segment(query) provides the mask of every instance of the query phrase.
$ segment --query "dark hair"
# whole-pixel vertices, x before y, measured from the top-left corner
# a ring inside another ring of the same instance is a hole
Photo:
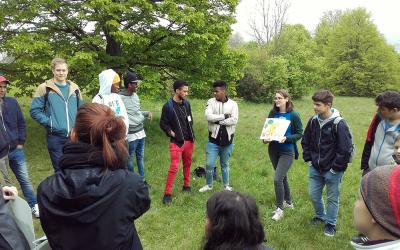
[[[293,111],[294,107],[294,105],[289,94],[287,90],[282,89],[275,92],[277,93],[283,96],[283,97],[288,99],[288,102],[286,104],[286,112],[289,112]],[[279,112],[279,108],[276,105],[274,101],[273,104],[273,109],[275,112]]]
[[[381,107],[385,107],[391,110],[395,109],[395,108],[400,110],[400,93],[396,91],[387,91],[380,94],[375,98],[375,102],[377,106]]]
[[[125,160],[128,155],[125,143],[126,126],[122,118],[116,117],[113,111],[108,107],[104,105],[95,103],[86,103],[78,109],[74,128],[74,132],[77,139],[80,142],[87,143],[102,148],[105,165],[108,169],[116,169],[125,167]]]
[[[182,88],[184,86],[188,86],[187,82],[183,80],[178,79],[178,80],[175,81],[173,85],[173,88],[174,92],[178,89]]]
[[[265,239],[264,231],[259,216],[258,208],[255,201],[252,197],[237,192],[223,191],[214,194],[207,200],[207,216],[211,226],[209,233],[204,246],[204,250],[214,249],[227,250],[257,249],[259,246]]]
[[[220,87],[225,88],[227,87],[227,83],[225,81],[221,80],[216,80],[213,84],[213,88]]]
[[[334,96],[329,90],[318,90],[317,93],[316,91],[312,97],[312,100],[315,102],[321,102],[325,104],[333,104],[333,100]]]

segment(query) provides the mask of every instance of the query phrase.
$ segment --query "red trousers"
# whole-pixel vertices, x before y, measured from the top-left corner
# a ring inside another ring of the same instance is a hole
[[[190,187],[190,169],[192,161],[192,156],[194,147],[194,143],[190,141],[185,141],[182,147],[180,147],[173,143],[169,143],[169,149],[171,161],[170,166],[168,173],[164,194],[170,195],[172,192],[172,188],[176,174],[178,171],[180,160],[182,158],[183,165],[184,187]]]

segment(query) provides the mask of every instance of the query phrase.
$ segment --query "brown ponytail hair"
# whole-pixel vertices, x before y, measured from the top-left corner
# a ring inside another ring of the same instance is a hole
[[[102,148],[106,168],[113,170],[124,167],[128,154],[125,143],[126,128],[122,118],[116,117],[111,109],[105,105],[93,103],[87,103],[80,107],[77,113],[73,134],[70,139],[75,142],[77,141],[90,144]]]

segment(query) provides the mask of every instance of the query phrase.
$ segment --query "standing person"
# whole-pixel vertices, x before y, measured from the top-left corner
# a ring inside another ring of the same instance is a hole
[[[289,120],[290,124],[283,138],[279,141],[272,141],[264,140],[263,143],[269,143],[268,152],[271,162],[275,171],[274,184],[276,199],[276,209],[272,218],[273,220],[278,221],[284,216],[283,208],[294,208],[292,201],[289,184],[287,178],[287,174],[293,162],[293,159],[298,159],[297,140],[301,139],[303,130],[301,120],[298,112],[294,111],[294,106],[289,94],[286,90],[278,90],[275,95],[273,107],[268,116],[268,118],[275,118]]]
[[[150,199],[147,186],[143,182],[140,176],[127,170],[126,163],[127,151],[125,145],[126,128],[121,118],[117,117],[109,107],[94,103],[89,103],[82,106],[77,113],[75,128],[71,134],[71,141],[64,146],[64,153],[60,160],[60,171],[42,181],[38,188],[38,197],[40,212],[40,221],[52,249],[143,249],[135,227],[134,221],[147,211],[150,206]]]
[[[393,250],[400,249],[400,197],[399,193],[400,187],[400,166],[381,166],[372,170],[363,176],[360,187],[358,197],[354,205],[354,225],[358,231],[367,237],[366,241],[357,243],[352,240],[351,245],[356,249],[372,249]]]
[[[141,111],[140,101],[139,97],[136,92],[137,92],[139,80],[134,72],[129,72],[125,75],[124,80],[125,92],[120,93],[121,98],[126,108],[129,121],[129,126],[127,138],[129,155],[128,162],[128,170],[134,172],[132,161],[135,156],[139,174],[143,179],[146,184],[144,170],[144,152],[145,140],[146,134],[144,128],[144,122],[145,118],[152,120],[152,113],[147,111]]]
[[[58,162],[62,154],[62,148],[67,141],[71,131],[74,126],[76,113],[79,106],[83,104],[82,97],[78,85],[68,80],[67,81],[68,71],[68,66],[66,60],[61,58],[56,58],[51,61],[51,66],[53,74],[53,78],[41,84],[37,89],[32,100],[30,111],[30,116],[47,130],[47,145],[53,168],[57,172],[59,171]]]
[[[127,132],[129,127],[129,122],[128,117],[125,106],[122,100],[120,95],[118,95],[120,89],[119,84],[120,86],[120,77],[115,71],[111,69],[103,70],[99,75],[99,82],[100,86],[99,93],[93,98],[92,102],[102,104],[107,106],[112,109],[112,110],[117,116],[122,118],[124,122],[126,127]]]
[[[193,118],[190,104],[186,99],[189,92],[188,84],[183,80],[176,80],[173,84],[174,96],[167,101],[163,106],[160,121],[160,127],[170,139],[169,148],[170,158],[171,160],[167,178],[162,202],[166,205],[169,205],[172,201],[172,188],[177,171],[178,171],[180,160],[182,157],[183,167],[183,174],[184,180],[182,190],[184,192],[191,192],[190,183],[190,169],[192,162],[192,157],[194,146],[194,141],[195,139],[193,127]]]
[[[24,145],[26,137],[26,130],[25,121],[20,107],[16,99],[11,97],[6,96],[9,82],[4,76],[0,76],[0,98],[2,103],[1,111],[1,115],[4,120],[4,124],[10,139],[9,151],[8,158],[10,167],[14,173],[21,187],[23,193],[28,202],[34,216],[38,218],[39,216],[39,212],[36,197],[30,180],[24,153]]]
[[[8,157],[10,146],[11,141],[9,135],[8,135],[5,123],[2,110],[4,109],[4,101],[2,97],[1,99],[1,95],[5,95],[6,88],[4,83],[5,81],[9,82],[2,76],[0,76],[0,82],[1,80],[0,87],[0,173],[1,171],[0,180],[0,186],[3,185],[11,185],[11,181],[9,177],[8,170],[9,164]]]
[[[351,154],[353,149],[352,140],[348,125],[340,116],[338,110],[332,108],[334,95],[329,90],[318,90],[312,97],[314,109],[316,115],[309,120],[304,132],[304,135],[301,142],[303,150],[303,160],[309,164],[309,191],[311,199],[315,212],[315,216],[309,223],[313,225],[321,223],[325,223],[324,234],[331,237],[335,235],[339,206],[340,184],[344,173],[350,160]],[[327,210],[325,207],[322,196],[324,186],[326,186],[327,198]]]
[[[229,162],[233,149],[233,145],[235,129],[239,116],[238,106],[237,103],[227,96],[226,91],[227,85],[225,81],[218,80],[213,83],[213,90],[214,98],[209,99],[206,106],[205,115],[208,122],[209,139],[206,148],[206,185],[199,189],[199,192],[205,192],[213,189],[213,174],[217,157],[219,157],[222,171],[222,177],[224,189],[232,192],[233,188],[229,184]]]

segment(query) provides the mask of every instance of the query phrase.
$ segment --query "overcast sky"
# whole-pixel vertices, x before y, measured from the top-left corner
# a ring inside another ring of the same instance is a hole
[[[399,51],[400,47],[400,0],[287,0],[291,3],[288,14],[288,23],[293,24],[300,23],[304,25],[309,31],[313,32],[315,29],[325,11],[338,9],[342,10],[351,9],[359,7],[364,7],[371,13],[373,22],[377,25],[378,29],[385,37],[389,43],[395,45]],[[249,18],[254,15],[254,11],[258,0],[241,0],[236,12],[237,23],[232,26],[234,32],[239,32],[244,38],[247,41],[252,39],[251,32],[248,26]]]

